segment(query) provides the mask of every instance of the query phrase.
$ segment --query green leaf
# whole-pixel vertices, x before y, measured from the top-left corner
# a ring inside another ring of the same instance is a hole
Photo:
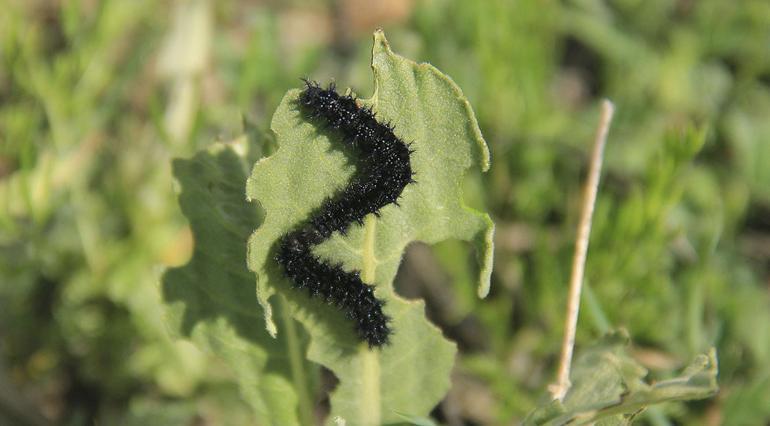
[[[243,194],[248,167],[249,147],[244,137],[232,144],[216,144],[187,160],[176,159],[173,164],[173,172],[181,188],[179,200],[183,212],[190,222],[195,242],[193,257],[187,265],[166,271],[162,280],[164,300],[168,303],[167,318],[172,330],[190,338],[196,345],[220,356],[236,375],[243,397],[255,412],[260,424],[288,425],[312,423],[312,404],[308,395],[314,368],[304,360],[305,345],[292,320],[286,319],[284,333],[275,340],[260,326],[263,314],[254,292],[255,276],[246,268],[246,241],[262,217],[256,206],[247,202]]]
[[[263,307],[268,331],[279,336],[283,333],[274,322],[272,312],[277,293],[286,298],[293,317],[301,321],[310,335],[308,358],[331,369],[340,381],[331,398],[332,412],[330,418],[341,417],[351,424],[369,425],[403,421],[398,413],[413,416],[426,416],[447,391],[456,349],[454,344],[443,338],[440,331],[425,319],[423,301],[406,301],[394,294],[392,283],[405,248],[413,240],[431,244],[452,238],[473,242],[482,265],[478,292],[483,298],[488,292],[491,269],[493,224],[488,216],[464,206],[460,189],[463,176],[471,166],[478,165],[485,171],[489,166],[489,154],[468,102],[454,83],[430,65],[415,63],[392,53],[382,32],[374,33],[372,66],[375,79],[375,95],[361,103],[372,107],[381,121],[392,122],[399,137],[414,144],[413,165],[418,183],[406,186],[399,206],[390,205],[381,210],[381,218],[367,217],[363,226],[353,226],[346,236],[335,235],[317,248],[316,252],[325,259],[342,263],[344,268],[360,270],[364,281],[375,284],[377,296],[386,300],[385,313],[393,318],[392,326],[395,331],[391,344],[380,350],[370,350],[354,337],[351,325],[341,313],[293,289],[270,255],[277,239],[308,217],[312,209],[347,183],[356,166],[347,160],[334,136],[320,131],[301,116],[295,105],[299,90],[289,91],[274,114],[271,127],[276,135],[278,147],[277,153],[256,163],[247,185],[247,197],[260,203],[266,214],[264,223],[249,240],[249,268],[258,274],[258,297]]]
[[[626,332],[622,331],[609,334],[594,346],[584,351],[575,361],[571,377],[573,383],[563,402],[550,401],[535,410],[524,422],[528,425],[541,425],[588,424],[595,422],[605,425],[626,425],[639,413],[649,406],[663,402],[702,399],[712,396],[717,392],[717,362],[715,350],[711,350],[708,355],[699,355],[685,371],[677,378],[650,384],[643,381],[648,371],[624,353],[629,341]]]

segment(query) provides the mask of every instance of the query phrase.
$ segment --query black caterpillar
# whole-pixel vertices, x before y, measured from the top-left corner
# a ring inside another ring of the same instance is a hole
[[[389,326],[390,318],[383,313],[384,302],[374,296],[373,287],[362,282],[359,271],[346,272],[338,265],[332,265],[313,254],[312,248],[327,239],[336,231],[344,234],[353,222],[363,224],[364,217],[369,214],[379,215],[379,210],[390,203],[398,205],[397,201],[407,184],[414,182],[410,159],[412,149],[393,133],[394,127],[377,121],[371,108],[358,106],[353,96],[337,94],[333,82],[326,90],[314,81],[303,80],[306,86],[299,96],[299,108],[306,118],[340,134],[344,143],[355,150],[359,157],[357,170],[346,187],[324,201],[319,209],[303,224],[280,238],[275,258],[297,289],[306,289],[312,297],[319,297],[339,308],[354,322],[358,336],[372,348],[387,344],[392,331]]]

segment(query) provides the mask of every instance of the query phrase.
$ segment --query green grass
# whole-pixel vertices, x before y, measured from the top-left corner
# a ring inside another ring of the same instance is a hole
[[[586,295],[578,331],[578,349],[595,340],[608,328],[626,327],[634,343],[630,352],[661,381],[715,345],[719,356],[719,396],[705,401],[667,404],[639,420],[651,424],[704,424],[719,419],[728,424],[765,424],[770,418],[770,128],[770,6],[764,1],[549,1],[417,2],[402,15],[393,6],[369,25],[342,2],[274,2],[192,3],[179,9],[147,0],[35,2],[3,0],[0,21],[0,386],[13,392],[0,405],[0,422],[40,424],[40,416],[65,424],[141,424],[150,417],[158,424],[188,424],[198,416],[214,424],[245,424],[252,418],[251,408],[240,398],[233,369],[219,358],[169,335],[159,283],[163,268],[185,264],[193,250],[188,225],[177,203],[170,160],[242,134],[244,121],[261,135],[286,91],[300,86],[299,76],[337,82],[368,98],[373,87],[368,66],[373,25],[384,26],[393,49],[405,56],[431,63],[453,78],[472,103],[492,155],[491,171],[466,180],[466,201],[491,212],[499,232],[490,298],[477,300],[474,285],[477,272],[465,245],[455,241],[439,244],[427,258],[409,251],[395,287],[426,296],[430,318],[461,345],[450,396],[438,410],[446,419],[498,424],[520,420],[535,407],[554,376],[581,188],[601,97],[609,97],[616,105],[588,258]],[[698,150],[688,143],[699,130],[705,132],[705,145]],[[339,29],[339,16],[347,16],[349,32]],[[407,272],[424,269],[423,278]]]

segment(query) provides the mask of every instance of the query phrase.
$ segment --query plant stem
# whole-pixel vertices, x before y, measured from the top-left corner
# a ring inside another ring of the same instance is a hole
[[[286,331],[287,351],[290,363],[292,379],[297,390],[299,402],[299,413],[300,421],[304,424],[311,424],[313,421],[313,404],[310,396],[308,393],[308,383],[303,362],[304,358],[301,348],[298,332],[294,320],[290,317],[288,304],[284,298],[281,298],[282,305],[280,308]]]
[[[581,215],[575,245],[566,314],[564,335],[557,378],[557,382],[548,388],[553,398],[562,401],[571,385],[569,378],[575,339],[585,265],[594,208],[596,200],[605,144],[614,111],[614,107],[611,101],[605,99],[602,103],[601,115],[596,135],[591,159],[590,168],[584,191],[584,196]]]
[[[358,354],[361,365],[361,392],[362,402],[360,406],[360,416],[359,420],[361,425],[372,426],[381,424],[381,419],[380,368],[379,351],[369,349],[366,345],[361,344]],[[366,216],[364,220],[363,265],[361,272],[362,281],[369,284],[374,283],[376,276],[376,261],[374,249],[375,245],[377,220],[375,216],[370,214]]]

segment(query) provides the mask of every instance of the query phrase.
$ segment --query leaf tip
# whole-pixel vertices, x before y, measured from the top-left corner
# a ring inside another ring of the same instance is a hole
[[[388,41],[383,30],[379,27],[373,34],[373,39],[372,54],[371,65],[374,70],[376,75],[376,64],[379,58],[383,56],[386,57],[394,55],[391,49]]]

